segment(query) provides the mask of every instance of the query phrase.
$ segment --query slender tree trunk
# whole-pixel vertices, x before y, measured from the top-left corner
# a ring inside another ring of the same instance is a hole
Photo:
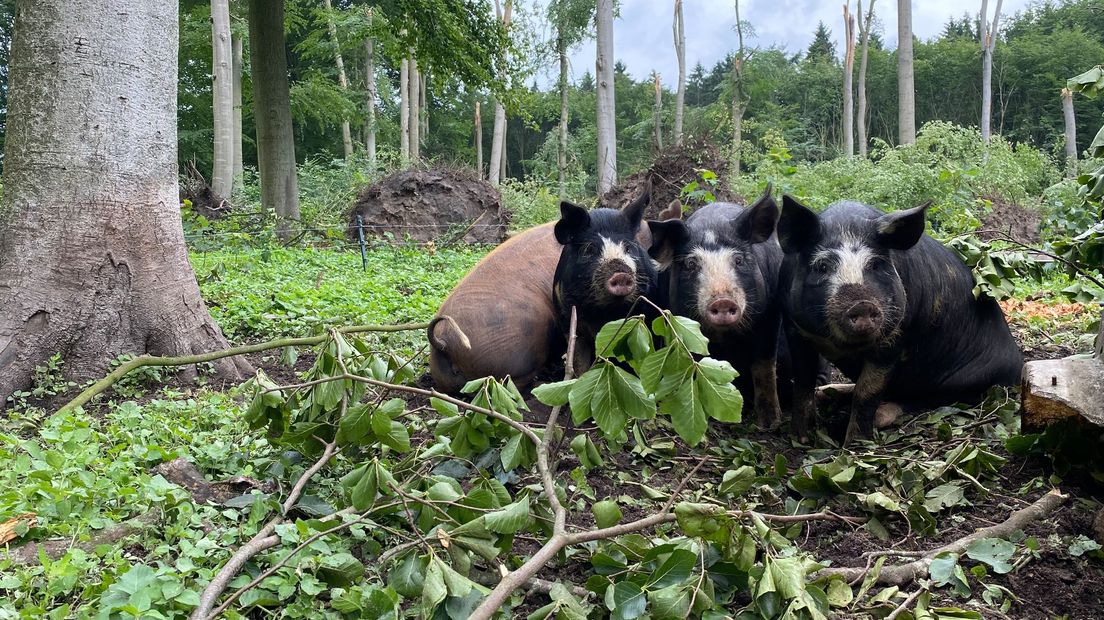
[[[335,50],[335,62],[338,73],[339,85],[343,92],[348,92],[348,81],[336,25],[332,15],[332,5],[331,0],[324,0],[324,6],[327,13],[327,29]],[[341,126],[344,156],[347,161],[353,155],[353,144],[350,123],[347,118],[342,120]]]
[[[616,145],[615,95],[613,41],[613,0],[597,0],[596,16],[597,34],[596,64],[597,114],[597,189],[599,196],[610,190],[617,181]]]
[[[409,161],[411,157],[410,140],[410,110],[409,106],[410,92],[409,86],[410,82],[409,59],[404,57],[400,63],[400,154],[401,160],[405,163]]]
[[[242,78],[243,56],[243,45],[242,36],[232,36],[233,63],[232,68],[233,138],[233,172],[234,186],[239,186],[242,182],[243,174],[242,107]]]
[[[987,145],[991,139],[992,93],[992,62],[998,31],[1002,0],[997,0],[992,22],[988,22],[987,7],[987,0],[982,0],[982,5],[979,24],[981,31],[982,63],[982,96],[981,131],[983,140]]]
[[[557,48],[560,66],[559,80],[560,114],[558,129],[558,137],[557,160],[559,197],[561,201],[566,199],[567,152],[569,112],[568,71],[567,45],[561,30],[558,34],[557,41]]]
[[[1062,106],[1064,115],[1065,133],[1065,150],[1067,166],[1067,175],[1071,178],[1076,177],[1078,155],[1075,114],[1073,103],[1073,94],[1071,90],[1067,88],[1063,88],[1061,92]]]
[[[855,153],[854,144],[854,103],[853,84],[855,41],[855,18],[850,14],[849,2],[843,7],[845,26],[845,44],[842,123],[843,143],[843,152],[846,157],[853,157]]]
[[[477,100],[475,103],[474,128],[474,136],[476,156],[476,169],[481,180],[485,178],[483,159],[483,136],[481,114],[481,103]]]
[[[505,109],[501,102],[496,99],[490,158],[488,165],[488,181],[496,186],[504,176],[506,149],[505,139],[507,130]],[[496,0],[496,12],[503,25],[508,29],[511,24],[513,0],[508,0],[502,5]]]
[[[653,119],[654,129],[654,135],[657,151],[663,151],[662,122],[662,106],[661,91],[662,93],[660,78],[658,72],[653,71],[654,93]]]
[[[421,80],[416,58],[411,55],[409,61],[409,96],[408,100],[410,109],[409,116],[409,129],[410,133],[409,146],[412,159],[416,161],[421,158],[420,113],[419,103],[420,99]]]
[[[366,38],[364,42],[365,67],[364,72],[366,99],[366,111],[364,129],[364,139],[369,165],[374,168],[377,160],[376,145],[376,88],[374,43],[371,38]],[[371,11],[368,18],[371,19]]]
[[[862,15],[862,0],[858,0],[858,12],[861,40],[861,56],[858,79],[858,110],[857,114],[858,148],[860,156],[866,158],[868,151],[868,142],[867,131],[868,123],[866,85],[866,77],[868,60],[869,39],[875,0],[869,0],[869,7],[864,19]]]
[[[100,376],[113,358],[123,354],[179,355],[222,349],[228,345],[205,308],[187,256],[180,219],[177,177],[177,79],[178,3],[174,0],[101,0],[93,3],[58,0],[18,0],[12,41],[0,228],[0,409],[14,391],[29,388],[35,367],[60,351],[68,378],[78,381]],[[228,379],[241,379],[248,365],[229,360],[216,366]]]
[[[212,79],[214,153],[211,180],[211,189],[215,196],[225,200],[231,196],[234,175],[233,116],[232,51],[228,0],[211,0],[212,47],[213,51]]]
[[[254,108],[254,118],[256,122],[262,205],[264,209],[272,209],[277,215],[277,236],[282,240],[289,240],[300,218],[293,131],[284,30],[284,10],[282,2],[272,3],[262,0],[249,0],[249,19]]]
[[[420,89],[419,93],[420,109],[420,116],[421,124],[419,134],[422,145],[425,146],[428,138],[429,122],[428,99],[427,87],[428,85],[428,69],[420,71]]]
[[[742,139],[742,123],[746,108],[746,103],[743,85],[743,71],[745,59],[745,49],[739,7],[739,0],[735,0],[736,29],[738,36],[738,54],[733,60],[733,97],[731,113],[733,128],[733,139],[732,146],[733,156],[732,174],[736,176],[740,175]]]
[[[898,0],[898,90],[899,144],[913,144],[916,139],[915,100],[911,0]]]
[[[675,0],[673,29],[675,47],[678,66],[678,77],[673,134],[673,141],[676,146],[681,146],[683,139],[684,108],[686,79],[685,48],[685,37],[682,0]]]

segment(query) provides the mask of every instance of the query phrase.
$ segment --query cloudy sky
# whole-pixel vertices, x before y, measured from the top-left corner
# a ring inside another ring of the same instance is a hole
[[[620,17],[614,23],[614,46],[616,58],[624,63],[635,78],[641,79],[658,69],[664,84],[673,85],[677,78],[677,63],[673,52],[672,23],[673,0],[621,0]],[[843,30],[842,0],[741,0],[741,18],[754,29],[754,36],[749,39],[745,33],[745,45],[765,47],[776,45],[795,53],[807,49],[819,20],[827,25],[840,50]],[[684,0],[687,72],[699,61],[708,68],[737,46],[733,0]],[[967,11],[976,14],[980,9],[981,0],[919,0],[913,2],[913,25],[915,35],[923,40],[936,36],[950,17],[960,18]],[[875,9],[876,27],[889,47],[896,47],[896,0],[876,0]],[[571,68],[575,79],[594,69],[595,45],[592,39],[579,45],[571,54]],[[1004,0],[1001,17],[1023,9],[1035,0]],[[540,75],[540,81],[549,80],[549,75]],[[990,14],[996,2],[990,2]]]

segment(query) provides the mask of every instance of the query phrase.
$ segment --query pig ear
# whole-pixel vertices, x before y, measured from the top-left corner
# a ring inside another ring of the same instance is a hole
[[[781,214],[777,223],[778,240],[785,253],[797,253],[811,248],[819,242],[822,233],[819,218],[816,213],[812,211],[788,195],[784,195]]]
[[[650,181],[645,183],[645,185],[640,196],[632,202],[621,209],[620,214],[629,222],[631,229],[635,229],[640,225],[643,220],[644,211],[650,200],[652,187]]]
[[[877,219],[877,241],[885,248],[896,250],[907,250],[915,245],[925,232],[925,211],[933,204],[929,201],[917,207],[884,215]]]
[[[682,218],[682,214],[683,206],[679,199],[676,198],[669,203],[668,207],[659,213],[657,220],[659,221],[663,221]]]
[[[771,186],[769,183],[764,193],[756,203],[746,210],[737,221],[737,232],[738,237],[747,241],[753,245],[765,241],[774,233],[779,219],[780,213],[778,206],[771,196]]]
[[[561,214],[561,219],[555,224],[554,233],[558,242],[564,245],[571,243],[576,237],[590,226],[590,215],[585,209],[569,202],[563,201],[560,206]]]
[[[652,241],[648,251],[650,256],[658,262],[661,270],[668,268],[673,261],[677,248],[685,243],[689,238],[689,232],[684,222],[679,219],[670,219],[663,221],[649,220],[648,225],[651,231]]]

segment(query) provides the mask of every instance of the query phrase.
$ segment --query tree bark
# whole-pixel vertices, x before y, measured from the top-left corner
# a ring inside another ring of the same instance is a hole
[[[409,128],[410,134],[409,141],[410,155],[411,159],[416,161],[420,159],[421,153],[420,148],[421,144],[420,127],[420,111],[419,107],[421,84],[420,73],[416,59],[412,54],[409,61],[408,75],[409,79],[408,89],[409,115]]]
[[[855,153],[854,144],[854,119],[853,80],[855,41],[855,18],[850,14],[849,3],[844,4],[845,40],[844,74],[843,87],[843,152],[846,157],[853,157]]]
[[[561,201],[566,199],[567,151],[569,113],[568,70],[567,43],[561,28],[557,38],[557,47],[560,69],[559,78],[560,112],[558,135],[557,162],[559,197]]]
[[[178,4],[170,0],[108,0],[77,2],[58,0],[20,0],[17,5],[9,78],[10,90],[0,215],[0,409],[13,391],[29,387],[35,366],[60,351],[70,379],[80,381],[100,375],[112,359],[124,353],[172,355],[225,348],[228,344],[206,310],[187,257],[178,207],[176,111]],[[239,380],[249,365],[229,358],[216,367],[227,378]]]
[[[866,78],[868,59],[869,39],[875,0],[870,0],[865,20],[862,16],[862,0],[858,0],[858,11],[861,40],[861,56],[858,80],[858,109],[857,113],[858,147],[860,156],[866,158],[868,150],[867,124],[868,120],[867,115]]]
[[[327,29],[335,49],[335,62],[338,73],[339,86],[343,92],[348,92],[348,81],[344,65],[344,61],[335,21],[332,16],[332,5],[331,0],[324,0],[324,7],[327,13]],[[351,129],[348,118],[342,120],[341,126],[344,156],[347,161],[353,155],[353,147]]]
[[[262,207],[274,210],[277,217],[277,237],[289,241],[300,219],[293,128],[291,114],[284,30],[284,6],[282,2],[272,3],[262,0],[249,0],[249,18],[254,107],[254,116],[256,124]]]
[[[404,57],[400,63],[400,103],[399,107],[400,111],[400,156],[404,164],[411,158],[410,139],[410,112],[409,105],[410,93],[409,86],[410,82],[409,59]]]
[[[992,22],[988,22],[987,7],[987,0],[982,0],[982,5],[979,23],[981,31],[982,65],[982,95],[981,130],[983,142],[988,145],[991,137],[992,95],[992,60],[998,31],[1002,0],[997,0]]]
[[[231,35],[233,53],[232,70],[233,135],[233,184],[236,188],[241,185],[244,171],[242,148],[242,78],[243,56],[243,43],[241,35],[237,36]]]
[[[735,0],[736,27],[738,36],[738,54],[733,60],[733,99],[731,112],[733,128],[733,141],[732,145],[733,155],[732,174],[740,175],[742,139],[742,122],[746,107],[746,103],[743,88],[743,70],[745,59],[745,49],[739,9],[739,0]]]
[[[661,86],[660,77],[657,72],[653,72],[654,90],[653,122],[654,126],[654,135],[657,151],[663,151],[662,124],[662,111]]]
[[[496,99],[490,158],[488,165],[488,181],[496,186],[504,175],[505,162],[506,116],[504,106]],[[496,12],[504,25],[508,30],[512,17],[512,0],[506,0],[503,6],[496,0]]]
[[[484,173],[483,154],[483,138],[481,114],[481,103],[477,100],[475,103],[474,128],[474,134],[476,157],[476,167],[480,180],[486,178]]]
[[[613,37],[613,0],[597,0],[596,15],[597,34],[596,65],[597,162],[597,191],[600,196],[610,190],[617,179],[615,99]]]
[[[685,37],[682,0],[675,0],[673,29],[675,47],[678,66],[678,77],[673,134],[673,141],[676,146],[680,146],[683,141],[684,108],[686,81],[685,48]]]
[[[376,96],[375,65],[374,43],[371,38],[366,38],[364,42],[365,66],[364,72],[365,74],[366,110],[364,130],[364,139],[369,165],[374,168],[377,160],[376,145],[376,110],[375,106]],[[369,20],[371,20],[371,11],[369,11]]]
[[[215,196],[224,199],[229,198],[232,192],[234,171],[232,55],[229,10],[229,0],[211,0],[212,47],[213,51],[212,68],[213,129],[214,139],[213,167],[211,178],[211,189]]]
[[[913,144],[916,139],[914,71],[912,22],[911,9],[911,0],[898,0],[898,100],[899,144]]]
[[[426,143],[429,127],[428,98],[427,88],[428,84],[428,69],[420,71],[420,85],[419,94],[420,116],[421,126],[420,124],[419,136],[423,147]]]
[[[1072,91],[1067,88],[1063,88],[1061,92],[1062,106],[1064,115],[1065,135],[1065,150],[1067,166],[1067,176],[1074,178],[1077,174],[1077,164],[1078,156],[1075,115],[1073,103]]]

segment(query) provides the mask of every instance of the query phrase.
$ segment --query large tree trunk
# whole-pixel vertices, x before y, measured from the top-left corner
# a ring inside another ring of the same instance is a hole
[[[365,72],[366,111],[364,129],[364,139],[369,165],[374,168],[377,160],[376,145],[376,110],[375,106],[376,94],[374,44],[372,38],[368,38],[364,40]],[[371,19],[371,11],[368,18]]]
[[[911,9],[911,0],[898,0],[898,94],[899,144],[913,144],[916,139],[914,71],[912,22]]]
[[[331,0],[324,0],[324,6],[327,13],[327,24],[328,32],[335,49],[335,62],[338,73],[339,85],[343,92],[348,92],[348,80],[345,70],[343,56],[335,22],[332,15],[332,5]],[[344,156],[347,161],[353,155],[353,144],[350,123],[347,118],[342,120],[341,126]]]
[[[654,90],[653,120],[654,130],[654,135],[657,151],[663,151],[662,126],[662,102],[661,95],[662,91],[660,77],[657,72],[653,72]]]
[[[289,240],[300,219],[293,129],[291,112],[284,30],[284,6],[282,2],[271,3],[264,0],[249,0],[249,21],[254,105],[261,190],[262,208],[274,210],[277,217],[277,236],[282,240]]]
[[[409,129],[410,133],[409,144],[411,159],[417,161],[421,158],[420,113],[419,105],[421,84],[420,73],[415,57],[410,56],[408,75],[409,79],[408,90],[408,100],[410,109],[409,116]]]
[[[568,74],[568,62],[566,42],[562,30],[558,33],[557,42],[557,49],[559,57],[560,72],[559,76],[560,114],[558,130],[558,137],[557,160],[559,197],[561,201],[566,199],[567,151],[569,111]]]
[[[476,167],[480,180],[485,179],[483,160],[483,138],[481,114],[481,102],[475,101],[474,128],[474,139],[476,155]]]
[[[597,191],[600,196],[611,189],[617,178],[614,66],[613,45],[613,0],[597,0],[596,14],[597,36],[596,63],[597,161]]]
[[[409,59],[404,57],[400,63],[400,85],[399,89],[400,99],[399,112],[400,110],[400,158],[405,163],[411,158],[410,140],[410,110],[409,106],[410,92],[410,63]]]
[[[850,13],[849,3],[844,5],[845,35],[845,47],[843,93],[843,152],[846,157],[851,157],[855,155],[854,144],[854,117],[853,94],[853,78],[855,43],[855,20]]]
[[[1065,150],[1067,166],[1067,176],[1074,178],[1077,174],[1077,165],[1078,155],[1075,114],[1073,103],[1072,91],[1066,87],[1061,90],[1062,106],[1064,115],[1065,135]]]
[[[686,76],[685,53],[685,37],[682,0],[675,0],[673,30],[675,47],[678,66],[678,79],[674,118],[673,139],[675,145],[681,145],[683,140],[684,103],[685,99]]]
[[[213,59],[212,66],[213,129],[214,141],[213,166],[211,180],[211,191],[220,198],[229,198],[232,191],[234,173],[232,53],[228,0],[211,0],[211,16]]]
[[[243,175],[242,110],[242,78],[243,56],[243,43],[241,35],[237,36],[232,36],[232,48],[233,52],[232,71],[233,135],[233,168],[234,186],[241,186]]]
[[[992,96],[992,62],[998,31],[1002,0],[997,0],[992,23],[988,22],[987,7],[987,0],[982,0],[982,5],[979,24],[981,31],[982,65],[982,95],[981,130],[983,142],[988,144],[991,136]]]
[[[178,207],[176,106],[178,17],[176,0],[102,0],[95,2],[19,0],[11,51],[9,105],[4,161],[3,204],[0,208],[0,408],[12,392],[29,386],[35,366],[60,351],[71,379],[84,380],[101,374],[112,359],[124,353],[176,355],[224,348],[228,345],[206,310],[187,257]],[[217,368],[229,378],[240,379],[249,366],[235,360],[224,360]]]
[[[867,115],[866,78],[868,60],[869,38],[874,6],[874,0],[870,0],[868,11],[864,19],[862,15],[862,0],[858,0],[858,12],[861,41],[861,56],[858,80],[858,109],[857,113],[858,149],[860,156],[866,157],[868,150],[867,126],[868,120]]]

